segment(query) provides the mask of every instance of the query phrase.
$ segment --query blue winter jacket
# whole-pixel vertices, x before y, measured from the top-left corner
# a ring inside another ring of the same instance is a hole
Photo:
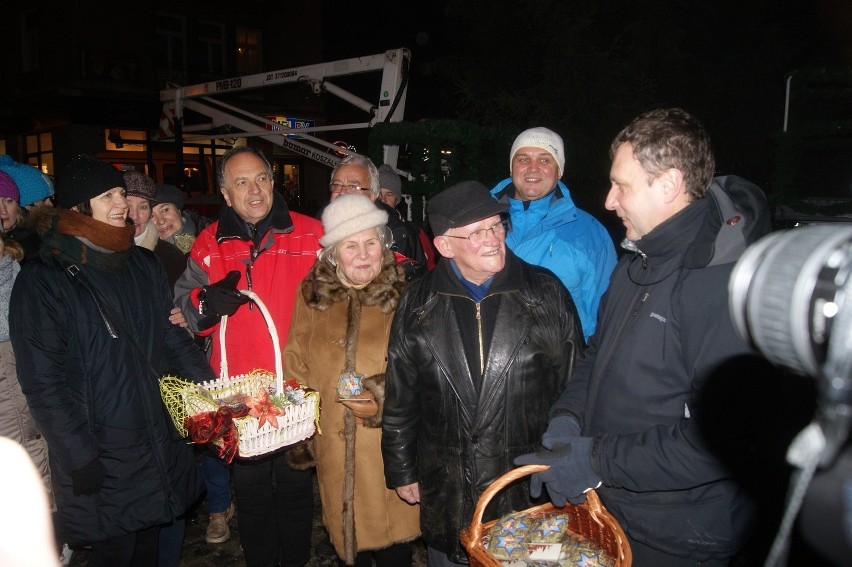
[[[565,184],[560,180],[551,196],[535,201],[521,201],[514,198],[514,189],[511,178],[507,178],[496,185],[491,193],[498,201],[508,203],[512,229],[506,235],[506,243],[513,252],[527,262],[550,269],[562,282],[570,292],[579,313],[584,336],[586,341],[595,331],[599,302],[609,284],[610,276],[617,260],[612,238],[600,222],[592,216],[576,207]]]

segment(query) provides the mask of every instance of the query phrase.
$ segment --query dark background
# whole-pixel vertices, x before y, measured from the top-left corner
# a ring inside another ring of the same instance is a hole
[[[784,1],[690,0],[653,2],[577,0],[474,0],[409,3],[368,2],[325,5],[325,60],[336,60],[405,46],[413,53],[405,120],[414,122],[423,118],[460,118],[482,126],[498,126],[516,134],[531,126],[546,126],[558,132],[566,142],[566,177],[576,201],[601,216],[601,204],[608,188],[609,142],[635,115],[657,106],[681,106],[701,119],[714,141],[718,174],[736,173],[755,181],[771,194],[780,192],[779,169],[788,157],[780,149],[785,108],[786,76],[799,69],[836,69],[848,75],[852,69],[852,3],[847,0]],[[852,145],[847,137],[809,146],[798,154],[794,183],[802,196],[852,197]],[[841,121],[852,119],[852,100],[846,92],[845,104],[836,104],[824,119]],[[805,115],[817,103],[793,101],[790,111],[793,118]],[[488,185],[500,179],[481,179]]]

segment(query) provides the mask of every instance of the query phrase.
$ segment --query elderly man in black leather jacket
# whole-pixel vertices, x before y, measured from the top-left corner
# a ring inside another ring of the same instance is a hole
[[[486,187],[479,182],[463,181],[431,199],[427,209],[437,248],[442,257],[433,271],[411,285],[399,303],[391,332],[384,407],[382,444],[386,481],[405,501],[421,504],[421,527],[428,549],[430,566],[449,566],[467,563],[459,541],[460,530],[470,522],[477,498],[492,481],[513,468],[513,458],[537,448],[547,425],[547,411],[565,387],[584,342],[576,309],[568,291],[550,271],[524,262],[505,247],[506,205],[492,200]],[[531,506],[528,483],[520,483],[498,494],[487,513],[494,517]]]

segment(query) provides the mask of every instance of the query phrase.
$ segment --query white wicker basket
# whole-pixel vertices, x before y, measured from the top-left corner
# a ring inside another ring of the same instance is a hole
[[[168,377],[161,379],[161,391],[165,402],[179,431],[185,434],[184,420],[188,416],[203,412],[216,411],[219,407],[219,401],[239,393],[252,396],[257,395],[261,389],[273,386],[272,394],[281,393],[284,389],[282,356],[277,329],[267,308],[255,293],[247,290],[239,290],[245,295],[252,299],[263,315],[271,337],[275,356],[275,375],[262,371],[253,371],[248,374],[229,376],[228,371],[226,342],[227,316],[221,318],[219,334],[221,357],[220,379],[198,385]],[[319,396],[317,392],[309,390],[302,403],[287,405],[283,416],[277,416],[278,428],[267,421],[259,428],[259,418],[248,416],[233,419],[238,431],[239,457],[246,458],[266,454],[309,438],[317,431]]]

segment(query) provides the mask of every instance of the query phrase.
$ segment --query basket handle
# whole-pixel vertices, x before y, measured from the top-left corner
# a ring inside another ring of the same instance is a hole
[[[258,296],[253,292],[249,290],[238,290],[244,295],[250,298],[257,306],[260,310],[266,322],[272,341],[275,358],[276,391],[279,394],[283,389],[283,365],[279,337],[274,321],[268,309]],[[221,356],[221,377],[225,378],[229,377],[226,348],[226,332],[228,316],[222,316],[220,324],[219,340]]]
[[[469,532],[470,536],[469,541],[473,543],[480,541],[482,534],[482,519],[485,509],[496,494],[508,485],[521,478],[550,469],[550,465],[531,464],[521,466],[509,471],[496,479],[484,490],[477,503],[471,522]],[[586,502],[592,519],[600,525],[605,525],[598,517],[598,513],[602,510],[602,503],[594,490],[589,490],[586,494]]]

